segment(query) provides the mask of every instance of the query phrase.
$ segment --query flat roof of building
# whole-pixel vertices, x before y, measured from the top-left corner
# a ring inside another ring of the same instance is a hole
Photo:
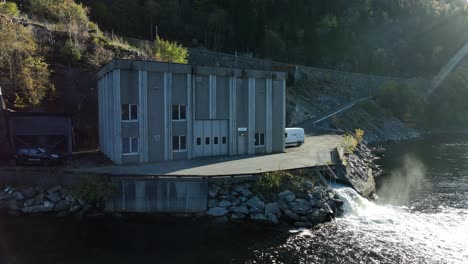
[[[262,78],[270,77],[274,79],[278,79],[283,80],[287,78],[286,72],[255,70],[251,69],[229,68],[223,67],[203,66],[187,64],[169,63],[147,60],[121,59],[114,58],[97,73],[99,79],[106,74],[114,69],[135,70],[144,70],[164,72],[170,72],[183,74],[186,73],[190,73],[202,75],[207,75],[211,74],[219,76],[234,76],[243,77],[241,76],[250,77]]]

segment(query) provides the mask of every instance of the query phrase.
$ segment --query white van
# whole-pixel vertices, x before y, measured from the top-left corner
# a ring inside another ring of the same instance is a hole
[[[305,141],[305,136],[304,129],[302,128],[286,128],[285,131],[285,146],[301,146]]]

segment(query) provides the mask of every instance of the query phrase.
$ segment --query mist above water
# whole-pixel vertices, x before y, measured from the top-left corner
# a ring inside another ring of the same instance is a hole
[[[409,155],[405,155],[403,158],[402,163],[400,167],[391,171],[389,175],[385,176],[378,187],[378,196],[384,201],[388,203],[402,205],[410,200],[411,192],[417,189],[420,189],[425,178],[426,170],[424,164],[416,157]]]

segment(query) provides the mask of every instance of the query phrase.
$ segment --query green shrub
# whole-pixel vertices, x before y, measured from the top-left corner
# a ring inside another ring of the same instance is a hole
[[[77,62],[81,61],[82,57],[82,53],[80,47],[79,49],[78,45],[74,45],[70,40],[67,40],[62,48],[62,55],[67,58],[68,58],[69,61],[73,62]]]
[[[344,147],[345,152],[350,153],[354,152],[356,150],[358,143],[356,139],[352,136],[347,134],[348,135],[343,136],[342,145],[343,149]]]
[[[0,5],[0,14],[3,14],[15,17],[17,17],[19,14],[20,13],[16,4],[12,2],[1,2]]]
[[[103,201],[108,198],[113,194],[115,190],[113,186],[107,181],[102,177],[95,175],[86,175],[81,177],[79,182],[75,188],[72,191],[75,196],[85,199],[88,203],[94,203]]]
[[[267,198],[270,199],[272,198],[278,193],[285,190],[289,190],[295,192],[299,191],[302,189],[304,178],[292,174],[281,170],[270,172],[263,174],[261,178],[258,180],[254,186],[255,191],[259,192]]]

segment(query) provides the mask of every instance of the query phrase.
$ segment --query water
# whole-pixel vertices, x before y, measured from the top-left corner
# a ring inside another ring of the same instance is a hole
[[[110,219],[81,222],[69,219],[57,219],[53,217],[29,218],[6,217],[0,218],[0,264],[12,259],[19,263],[127,263],[131,262],[180,263],[431,263],[468,263],[468,136],[433,138],[415,142],[392,145],[380,165],[389,173],[378,179],[379,198],[376,203],[364,199],[346,186],[336,185],[337,192],[346,200],[344,216],[313,230],[297,230],[287,233],[236,225],[214,225],[192,219],[155,217],[108,220]]]

